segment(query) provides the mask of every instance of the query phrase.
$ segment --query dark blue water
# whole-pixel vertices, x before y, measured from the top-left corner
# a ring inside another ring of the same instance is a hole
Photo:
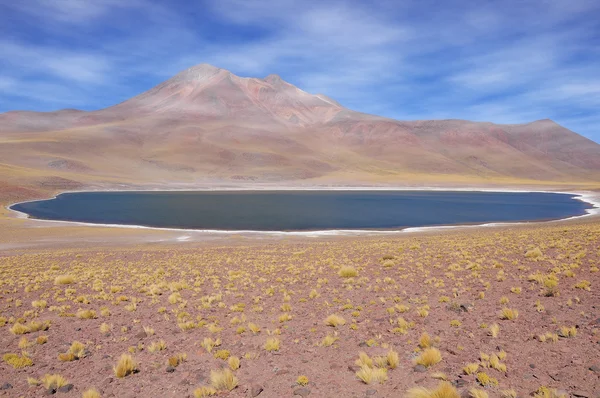
[[[569,194],[539,193],[411,191],[243,191],[183,192],[171,191],[167,192],[91,192],[62,194],[53,199],[17,204],[11,207],[34,218],[107,224],[119,224],[188,229],[284,231],[299,230],[355,229],[385,229],[426,226],[558,219],[585,214],[590,205],[575,199]]]

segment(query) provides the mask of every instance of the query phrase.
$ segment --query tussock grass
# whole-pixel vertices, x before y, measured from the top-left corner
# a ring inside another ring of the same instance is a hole
[[[67,384],[68,384],[68,380],[66,379],[62,376],[58,374],[45,374],[40,380],[42,385],[47,389],[53,389],[55,390]]]
[[[419,356],[415,358],[414,362],[418,365],[422,365],[426,367],[430,367],[442,361],[442,357],[441,352],[437,348],[433,348],[428,348],[424,350]]]
[[[19,369],[31,366],[33,366],[33,362],[32,359],[24,355],[20,355],[12,353],[8,353],[3,355],[3,361],[15,369]]]
[[[273,337],[267,339],[265,344],[264,347],[265,350],[270,352],[275,351],[279,351],[280,347],[280,340],[277,338]]]
[[[231,370],[226,368],[219,370],[211,370],[210,374],[210,378],[211,386],[217,390],[226,391],[230,391],[234,389],[238,384],[238,380]]]
[[[94,388],[92,388],[87,390],[82,394],[82,398],[102,398],[100,392]]]
[[[364,365],[360,369],[360,370],[356,372],[356,376],[364,383],[368,385],[375,383],[383,384],[387,379],[387,368],[383,368],[371,367]]]
[[[519,315],[519,314],[518,310],[514,309],[506,308],[507,307],[503,308],[499,314],[500,319],[507,320],[512,320],[516,319]]]
[[[344,318],[335,314],[332,314],[327,317],[324,321],[325,325],[335,327],[346,324],[346,322]]]
[[[461,398],[459,392],[448,382],[442,382],[434,389],[429,389],[422,387],[417,387],[409,389],[406,393],[406,398]]]
[[[302,375],[298,377],[296,381],[296,384],[303,386],[306,386],[309,382],[308,376]]]
[[[122,354],[117,363],[113,368],[114,373],[117,378],[123,378],[134,373],[138,371],[138,366],[136,362],[131,355],[127,354]]]
[[[338,274],[339,276],[345,278],[357,277],[358,276],[358,272],[354,267],[348,266],[343,266],[339,269]]]
[[[60,275],[55,278],[54,283],[56,285],[67,285],[75,283],[75,279],[73,276],[69,275]]]
[[[193,395],[194,393],[194,398],[202,398],[216,395],[218,391],[214,388],[209,386],[202,386],[194,390]]]

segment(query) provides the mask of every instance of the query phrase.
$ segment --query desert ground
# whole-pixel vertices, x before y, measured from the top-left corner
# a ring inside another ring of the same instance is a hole
[[[600,397],[600,223],[597,215],[559,222],[427,231],[376,236],[219,236],[147,229],[95,227],[21,219],[4,209],[0,221],[0,397],[36,397],[52,394],[67,397],[293,397],[525,397]]]

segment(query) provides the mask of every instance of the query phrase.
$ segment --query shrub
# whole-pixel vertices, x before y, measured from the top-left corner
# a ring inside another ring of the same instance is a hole
[[[83,393],[82,398],[101,398],[101,394],[94,388],[92,388],[87,390]]]
[[[211,370],[210,374],[210,378],[211,384],[216,390],[225,390],[230,391],[234,389],[238,385],[238,381],[237,377],[233,374],[231,370],[226,368],[219,370]]]
[[[273,338],[268,338],[264,346],[265,350],[270,351],[268,352],[275,351],[279,351],[280,347],[280,340],[276,338],[272,337]]]
[[[327,317],[324,321],[325,325],[329,326],[336,327],[339,325],[345,325],[346,322],[344,318],[340,316],[333,314]]]
[[[194,390],[194,397],[197,398],[202,398],[210,396],[213,396],[217,394],[217,390],[212,387],[207,386],[203,386]]]
[[[69,275],[60,275],[55,278],[54,283],[56,285],[65,285],[72,284],[75,282],[75,278],[73,276]]]
[[[309,380],[307,376],[302,375],[298,377],[296,381],[297,384],[303,386],[307,385],[309,382]]]
[[[342,266],[338,272],[338,276],[345,278],[355,277],[358,275],[358,271],[353,267],[349,266]]]
[[[55,390],[67,384],[68,384],[68,382],[65,378],[60,375],[56,374],[46,374],[41,378],[41,382],[43,386],[47,389],[51,389]]]
[[[515,309],[503,308],[498,316],[502,319],[507,320],[513,320],[517,318],[519,314],[517,310]]]
[[[407,391],[406,396],[408,398],[460,398],[460,395],[456,389],[448,382],[443,381],[436,388],[432,390],[421,387],[412,388]]]
[[[123,378],[138,371],[137,363],[136,362],[131,355],[126,354],[122,354],[117,364],[113,369],[116,377],[119,378]]]
[[[422,366],[428,367],[432,366],[438,363],[442,360],[441,352],[435,348],[427,348],[415,359],[415,363],[419,365],[424,365]]]
[[[3,359],[7,364],[12,366],[15,369],[20,369],[26,367],[33,366],[33,361],[28,357],[24,355],[20,356],[17,354],[12,353],[8,353],[3,355]]]
[[[370,367],[363,364],[358,372],[356,372],[356,376],[363,382],[366,384],[371,384],[376,382],[381,384],[387,380],[387,369],[385,368]]]

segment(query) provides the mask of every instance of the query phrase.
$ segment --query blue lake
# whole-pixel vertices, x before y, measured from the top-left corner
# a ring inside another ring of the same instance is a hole
[[[120,224],[170,228],[216,230],[299,231],[345,229],[396,229],[410,227],[561,219],[585,214],[592,205],[575,199],[572,194],[540,193],[426,191],[307,191],[242,191],[88,192],[59,194],[56,198],[13,205],[12,209],[28,214],[32,218],[105,224]]]

